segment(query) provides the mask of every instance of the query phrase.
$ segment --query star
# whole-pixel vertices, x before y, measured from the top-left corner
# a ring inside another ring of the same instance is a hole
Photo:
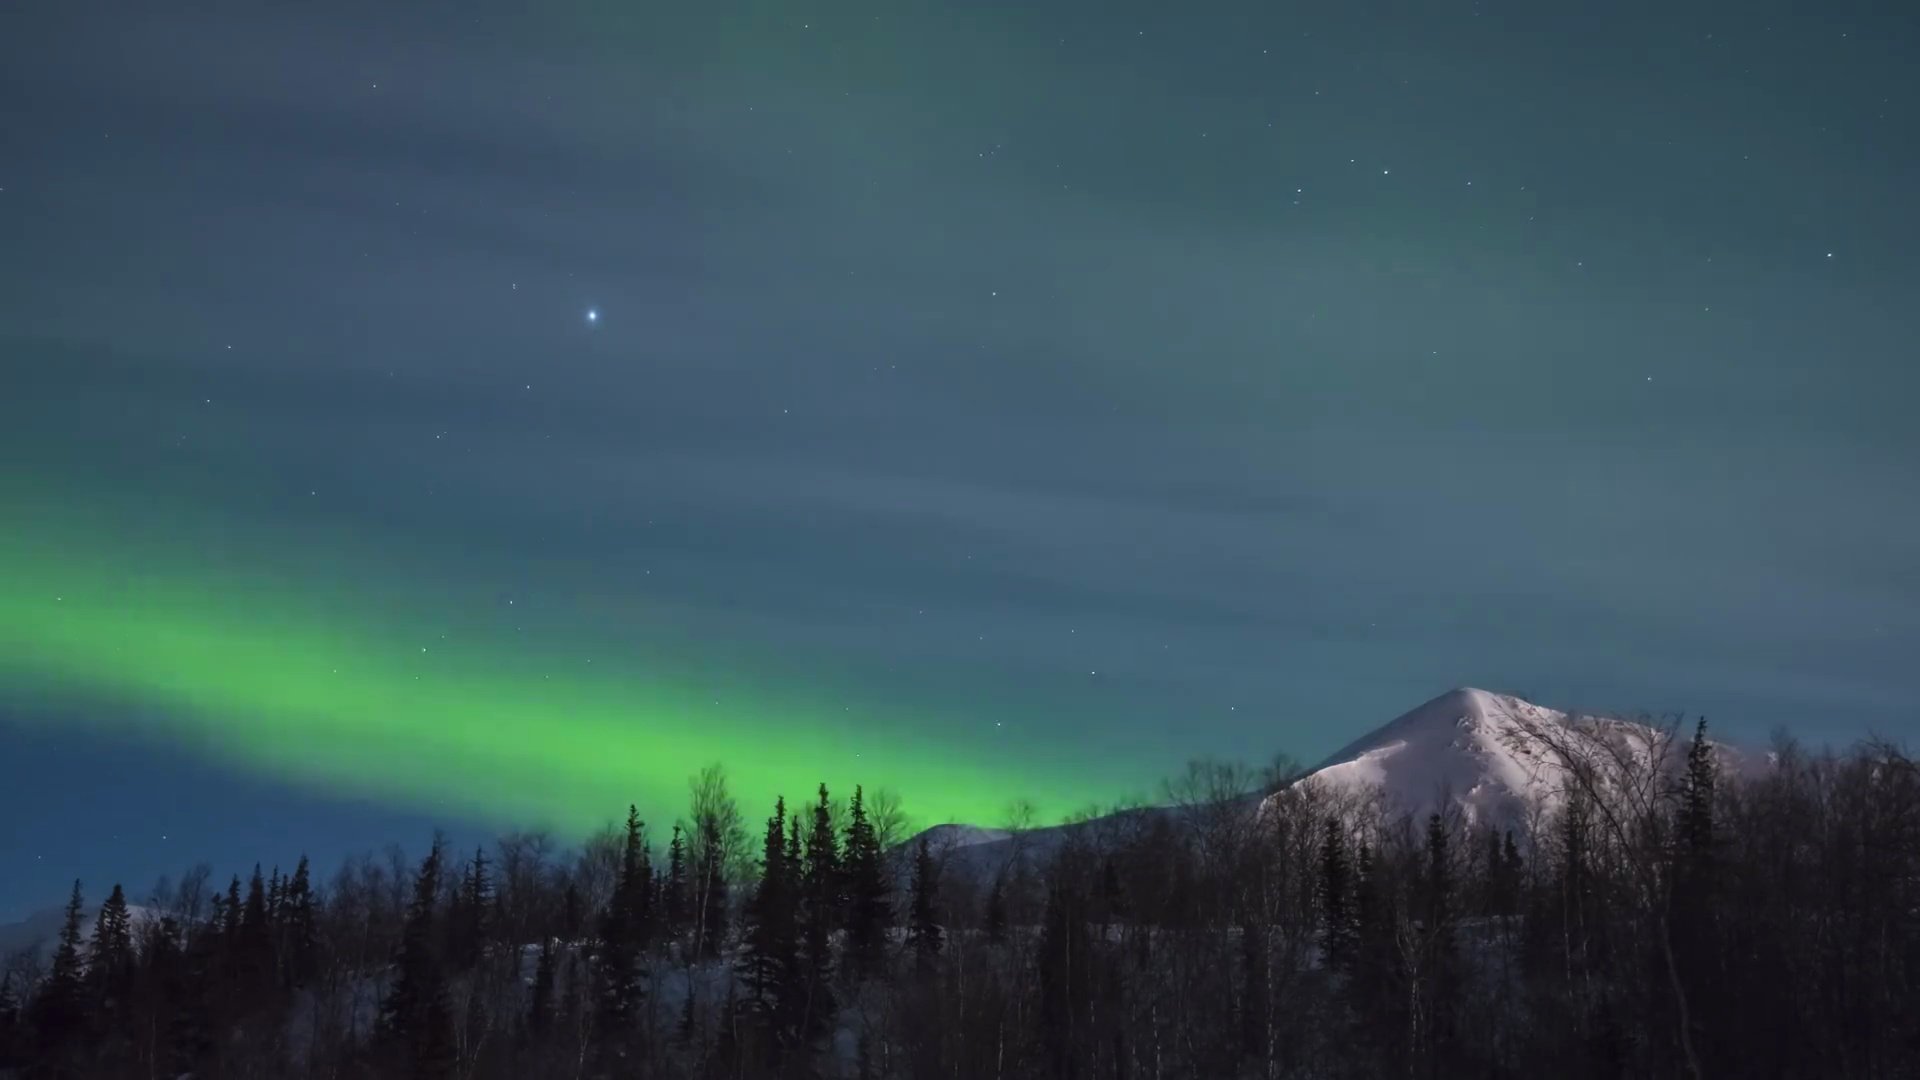
[[[599,317],[599,311],[595,308],[589,308],[586,314],[586,321],[590,324],[597,324]]]

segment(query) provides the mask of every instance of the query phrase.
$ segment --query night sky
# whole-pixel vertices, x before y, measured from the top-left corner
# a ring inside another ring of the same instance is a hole
[[[346,852],[547,821],[571,838],[634,803],[664,824],[700,764],[723,759],[754,821],[776,789],[800,798],[818,781],[895,786],[919,821],[992,819],[1016,795],[1052,813],[1140,792],[1193,756],[1314,759],[1453,685],[1487,685],[1560,707],[1707,714],[1724,736],[1758,743],[1783,724],[1812,741],[1920,737],[1920,441],[1911,419],[1920,389],[1920,25],[1897,4],[1204,3],[1063,2],[114,4],[25,0],[0,13],[0,917],[57,902],[73,877],[134,888],[204,858],[224,874],[309,850],[326,867]]]

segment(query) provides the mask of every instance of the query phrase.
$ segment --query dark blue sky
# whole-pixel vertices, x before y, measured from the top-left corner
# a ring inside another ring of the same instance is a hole
[[[947,738],[1017,760],[1024,739],[1083,746],[1086,775],[1125,777],[1196,755],[1316,758],[1451,685],[1490,685],[1566,708],[1706,712],[1730,738],[1758,741],[1783,724],[1814,740],[1914,734],[1920,613],[1915,435],[1920,29],[1896,4],[946,4],[710,5],[336,4],[304,13],[233,2],[174,9],[80,1],[0,11],[0,499],[0,520],[27,520],[49,493],[75,513],[113,506],[127,560],[182,531],[270,563],[290,536],[351,550],[341,596],[384,596],[403,580],[439,595],[539,597],[530,634],[609,645],[665,632],[707,664],[890,717],[873,738]],[[476,832],[466,815],[404,800],[347,801],[213,763],[162,725],[136,746],[27,691],[14,656],[0,670],[0,916],[55,900],[73,876],[138,884],[202,858],[228,869],[422,839],[430,821]],[[23,656],[35,626],[13,622],[0,643]]]

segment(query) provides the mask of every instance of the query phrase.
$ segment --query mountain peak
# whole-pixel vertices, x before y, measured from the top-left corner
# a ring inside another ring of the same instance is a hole
[[[1567,715],[1513,696],[1464,686],[1439,695],[1339,750],[1305,780],[1336,791],[1378,790],[1403,809],[1417,810],[1451,801],[1458,803],[1470,819],[1485,821],[1516,821],[1524,814],[1527,802],[1542,792],[1543,768],[1518,749],[1516,735],[1526,728],[1567,723]]]

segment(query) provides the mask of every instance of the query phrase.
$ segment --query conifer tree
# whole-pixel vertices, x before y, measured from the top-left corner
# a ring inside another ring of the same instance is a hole
[[[661,922],[663,935],[669,939],[676,939],[686,928],[688,913],[688,883],[685,844],[682,824],[676,823],[673,827],[668,853],[666,872],[661,888]]]
[[[650,863],[646,849],[643,825],[634,806],[629,807],[620,864],[612,897],[601,923],[599,961],[601,1017],[609,1032],[624,1032],[629,1028],[641,997],[641,955],[647,943],[653,890]]]
[[[397,951],[394,984],[382,1004],[381,1027],[386,1037],[400,1050],[417,1077],[438,1077],[450,1074],[453,1062],[452,1018],[442,966],[436,945],[437,906],[445,854],[443,842],[438,836],[416,874],[413,891]]]
[[[791,992],[787,983],[795,962],[791,868],[788,858],[786,810],[783,799],[777,799],[773,815],[767,820],[760,881],[747,903],[745,935],[741,960],[743,980],[752,997],[751,1005],[764,1019],[778,1018]]]
[[[1317,896],[1321,919],[1322,941],[1327,966],[1335,971],[1350,972],[1354,958],[1355,928],[1352,909],[1352,894],[1343,829],[1337,819],[1328,819],[1322,844]]]
[[[1682,875],[1690,886],[1704,888],[1710,875],[1716,845],[1714,811],[1716,772],[1711,746],[1706,737],[1706,721],[1703,717],[1698,724],[1688,752],[1677,832]]]
[[[0,1071],[14,1068],[25,1056],[21,1045],[22,1009],[20,1000],[13,987],[13,972],[0,970]]]
[[[260,1004],[259,995],[272,984],[275,965],[273,950],[273,931],[269,921],[265,882],[260,865],[256,864],[249,882],[247,895],[238,924],[233,956],[236,985],[242,1006],[251,1008]]]
[[[878,973],[883,964],[887,931],[893,923],[892,902],[884,862],[877,835],[867,815],[862,787],[856,786],[849,808],[844,857],[844,870],[847,911],[846,967],[849,975],[858,978]]]
[[[907,946],[914,958],[916,970],[924,976],[933,973],[944,946],[944,930],[938,912],[939,868],[926,837],[922,835],[917,845],[910,878],[908,907]]]
[[[410,1046],[411,1077],[415,1080],[450,1080],[457,1075],[458,1047],[455,1041],[452,1009],[446,984],[437,967],[423,1002],[423,1009]]]
[[[240,924],[240,930],[243,936],[266,934],[269,921],[265,884],[260,864],[256,863],[251,876]]]
[[[268,881],[266,896],[266,912],[268,925],[275,927],[279,927],[283,897],[284,883],[276,864],[272,868]]]
[[[75,880],[65,913],[51,964],[35,996],[32,1008],[32,1023],[36,1053],[49,1062],[60,1061],[83,1035],[86,1017],[85,1006],[84,964],[82,953],[82,882]]]
[[[805,844],[798,923],[801,969],[802,1035],[809,1039],[818,1039],[829,1030],[837,1009],[832,989],[833,958],[830,935],[844,922],[842,871],[827,786],[822,782]]]
[[[1705,718],[1699,720],[1689,749],[1680,792],[1665,925],[1679,987],[1693,1005],[1691,1019],[1695,1027],[1717,1018],[1725,1007],[1710,990],[1720,944],[1715,910],[1721,904],[1715,814],[1716,770]],[[1720,1048],[1712,1044],[1711,1032],[1691,1032],[1711,1057],[1718,1057]]]
[[[465,867],[448,916],[449,965],[454,970],[472,970],[482,959],[495,899],[484,848],[476,848],[473,859]]]
[[[239,875],[233,875],[226,894],[221,923],[224,949],[230,954],[238,947],[243,909],[241,899]]]
[[[1346,999],[1360,1016],[1371,1016],[1377,1022],[1397,1029],[1405,1007],[1403,955],[1398,937],[1401,915],[1394,897],[1390,875],[1372,845],[1364,841],[1357,846],[1353,867],[1351,978]]]
[[[167,1059],[174,1074],[198,1074],[213,1052],[215,1026],[214,1001],[222,927],[225,921],[224,898],[215,894],[211,917],[203,926],[188,928],[175,1009],[167,1033]]]
[[[285,883],[282,901],[282,920],[285,945],[284,974],[287,985],[294,988],[305,987],[316,973],[318,944],[316,917],[308,857],[302,853],[292,877]]]
[[[120,1011],[126,1006],[135,964],[135,955],[130,915],[122,887],[116,883],[98,915],[88,955],[87,975],[94,988],[98,1007],[109,1013]]]
[[[121,886],[116,883],[97,916],[86,965],[94,1056],[104,1066],[113,1063],[122,1065],[133,1033],[132,1002],[136,962],[130,915]]]

